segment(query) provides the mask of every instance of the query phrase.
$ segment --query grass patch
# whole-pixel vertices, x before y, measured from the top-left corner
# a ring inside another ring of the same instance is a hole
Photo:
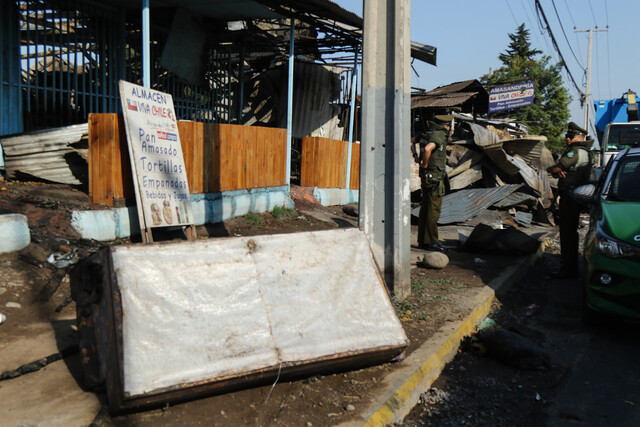
[[[419,320],[426,321],[431,320],[432,314],[427,306],[430,303],[440,304],[452,301],[450,296],[456,288],[460,288],[464,283],[451,279],[414,279],[410,282],[412,291],[410,296],[402,300],[392,297],[392,302],[401,321]]]
[[[276,206],[271,212],[271,214],[274,218],[279,219],[286,219],[291,217],[295,215],[295,211],[293,209],[282,206]]]
[[[252,227],[257,228],[261,227],[263,224],[263,218],[258,215],[254,213],[251,212],[245,215],[245,219],[250,223],[251,223]]]
[[[394,296],[392,298],[392,302],[397,312],[399,317],[405,317],[409,315],[416,310],[416,306],[412,302],[407,299],[400,300]]]

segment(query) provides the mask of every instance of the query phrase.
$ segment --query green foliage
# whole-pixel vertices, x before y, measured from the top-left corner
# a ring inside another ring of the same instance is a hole
[[[247,214],[246,213],[245,218],[246,220],[251,223],[254,228],[258,228],[262,226],[263,220],[263,218],[258,215],[254,213],[251,212]]]
[[[565,145],[563,136],[569,116],[568,105],[572,99],[563,83],[561,73],[563,63],[550,64],[551,56],[535,57],[543,52],[531,48],[529,41],[529,33],[522,24],[518,28],[516,34],[509,34],[511,42],[505,53],[498,56],[504,65],[479,78],[484,86],[494,86],[519,82],[533,81],[535,85],[535,96],[533,105],[516,109],[490,114],[491,118],[503,118],[508,117],[528,126],[530,134],[544,135],[548,138],[547,147],[554,153],[564,151]]]
[[[295,215],[295,211],[293,209],[284,207],[285,206],[276,206],[271,212],[271,214],[274,218],[279,219],[284,219],[289,218]]]
[[[499,58],[502,63],[507,66],[510,64],[513,58],[518,57],[527,59],[543,52],[536,49],[531,49],[531,46],[529,42],[529,36],[530,32],[526,29],[523,22],[517,29],[515,34],[507,34],[511,40],[509,47],[504,54],[500,54]]]
[[[393,296],[392,298],[392,302],[397,312],[399,317],[404,317],[412,312],[417,309],[416,305],[407,299],[400,300]]]

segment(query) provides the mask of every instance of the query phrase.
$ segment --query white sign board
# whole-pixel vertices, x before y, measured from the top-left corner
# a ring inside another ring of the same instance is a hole
[[[188,183],[175,112],[171,95],[120,80],[120,91],[122,106],[138,206],[140,225],[142,229],[191,224],[193,220]]]

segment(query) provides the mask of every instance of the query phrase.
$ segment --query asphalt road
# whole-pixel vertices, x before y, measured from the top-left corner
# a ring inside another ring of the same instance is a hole
[[[581,280],[558,280],[548,273],[558,266],[559,254],[553,253],[546,253],[531,269],[522,281],[501,297],[492,317],[499,326],[516,330],[544,349],[551,358],[551,369],[530,371],[517,369],[484,355],[477,354],[469,343],[461,347],[461,351],[401,425],[406,426],[432,425],[437,426],[471,425],[512,426],[640,426],[640,329],[637,325],[617,323],[604,323],[591,326],[583,323],[581,316]],[[528,308],[535,303],[534,311]]]

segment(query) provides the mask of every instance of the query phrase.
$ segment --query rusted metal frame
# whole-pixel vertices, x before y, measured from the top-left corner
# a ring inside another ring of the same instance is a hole
[[[46,86],[48,81],[47,76],[47,69],[46,65],[47,59],[47,55],[45,55],[44,59],[43,76],[44,86]],[[44,108],[44,112],[46,113],[48,108],[47,105],[47,89],[43,90]],[[46,51],[47,53],[47,34],[43,33],[42,37],[43,41],[43,45],[42,47],[45,53]],[[38,71],[38,66],[36,62],[36,73],[39,74]],[[38,36],[37,32],[36,34],[36,38]]]
[[[61,53],[56,55],[59,62],[59,66],[57,71],[58,85],[58,97],[59,103],[58,107],[59,111],[63,111],[64,99],[64,81],[63,66],[62,62],[63,58]],[[62,37],[62,30],[63,10],[60,8],[56,8],[57,14],[56,21],[54,21],[54,27],[57,29],[54,32],[54,41],[55,39],[56,32],[58,36],[58,41],[61,46],[63,42]],[[56,124],[59,126],[63,126],[64,120],[59,112],[56,118]],[[67,74],[70,72],[69,67],[67,64]],[[68,14],[68,10],[64,12]]]
[[[230,124],[231,122],[231,108],[230,110],[232,96],[231,79],[232,68],[231,67],[231,58],[230,53],[227,49],[227,72],[226,76],[227,94],[226,105],[227,123]]]
[[[243,108],[244,102],[244,76],[245,68],[244,70],[245,49],[244,36],[241,41],[239,60],[238,83],[238,110],[237,123],[240,124],[242,123]]]
[[[107,30],[106,32],[107,20],[105,14],[100,21],[99,57],[99,74],[101,82],[100,87],[100,93],[99,98],[101,102],[101,106],[99,112],[103,113],[107,112],[107,101],[106,96],[108,96],[107,85],[107,79],[106,81],[108,63],[106,46],[107,40]]]
[[[72,100],[71,71],[71,53],[69,48],[67,48],[65,53],[66,53],[67,70],[66,77],[66,89],[68,96],[68,100],[69,106],[67,116],[65,123],[69,123],[75,118],[73,113],[72,106],[73,108]],[[69,43],[70,26],[71,16],[72,11],[68,9],[67,12],[65,26],[66,27],[64,31],[61,31],[61,39],[65,34],[66,43]],[[75,65],[75,59],[73,65],[73,74],[77,74],[77,69]]]
[[[342,36],[346,37],[351,36],[354,42],[358,43],[362,36],[357,36],[355,31],[347,33],[344,29],[337,30],[337,27],[323,22],[320,15],[313,16],[308,12],[299,12],[293,7],[288,8],[282,5],[282,1],[268,0],[261,0],[261,3],[265,4],[271,8],[276,12],[288,17],[310,24],[317,28],[318,27],[322,28],[324,32],[328,32],[340,34]]]
[[[26,111],[31,113],[31,101],[32,93],[31,80],[32,80],[30,71],[31,69],[31,58],[27,58],[27,64],[25,73],[26,77],[25,79],[26,83],[27,92],[26,101]],[[22,1],[20,4],[20,8],[24,11],[21,14],[21,18],[28,17],[30,11],[29,7],[30,3],[26,1]],[[31,52],[32,43],[30,43],[31,39],[31,31],[28,25],[27,25],[25,30],[27,35],[26,40],[27,38],[27,54]],[[34,46],[34,51],[37,51],[37,46]],[[37,65],[37,58],[33,60]]]

